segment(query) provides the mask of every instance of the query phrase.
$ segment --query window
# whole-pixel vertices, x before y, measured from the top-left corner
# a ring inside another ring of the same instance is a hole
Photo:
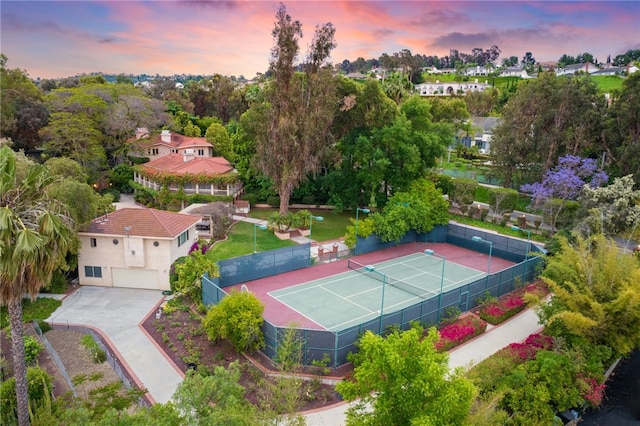
[[[170,151],[170,153],[177,153],[178,151],[177,149],[173,148],[171,148]]]
[[[178,239],[178,246],[180,246],[188,241],[189,237],[189,231],[187,230],[180,235]]]
[[[200,156],[204,156],[205,152],[204,149],[198,149],[198,155]]]
[[[90,238],[90,246],[93,247],[97,247],[97,242],[96,238]]]
[[[85,266],[85,276],[88,277],[98,278],[102,278],[102,274],[101,267],[95,266]]]
[[[151,149],[151,154],[153,155],[157,155],[159,154],[159,150],[158,148],[155,148]]]

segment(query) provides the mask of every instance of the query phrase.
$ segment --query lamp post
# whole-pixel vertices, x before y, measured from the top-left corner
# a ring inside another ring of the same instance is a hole
[[[491,241],[485,240],[478,236],[474,236],[473,235],[472,240],[476,242],[480,242],[489,245],[489,257],[488,264],[487,279],[487,283],[486,287],[488,288],[489,279],[490,273],[492,251],[492,247],[493,243]]]
[[[442,268],[440,288],[439,296],[438,300],[438,304],[437,321],[440,322],[441,315],[442,301],[443,286],[444,282],[445,269],[446,257],[442,255],[435,253],[432,249],[427,249],[423,252],[428,255],[440,258],[442,261]]]
[[[312,228],[314,218],[317,221],[322,221],[325,219],[321,216],[316,216],[310,215],[309,218],[310,218],[310,222],[309,235],[310,243],[312,243]]]
[[[376,270],[375,266],[369,265],[363,267],[365,271],[371,273],[375,273],[379,274],[382,278],[382,287],[381,304],[380,315],[379,330],[379,334],[382,335],[383,329],[382,325],[383,325],[384,298],[385,294],[386,280],[387,276],[381,273]]]
[[[519,231],[527,232],[527,242],[525,256],[525,276],[527,272],[528,257],[528,254],[530,250],[530,242],[531,230],[523,229],[518,226],[513,225],[511,228],[512,230]]]
[[[267,226],[262,224],[256,223],[254,223],[253,236],[253,252],[256,253],[257,253],[257,231],[256,233],[257,228],[261,229],[262,230],[266,230],[267,228]]]
[[[357,207],[356,212],[355,234],[355,243],[354,254],[357,255],[357,251],[358,233],[358,214],[361,210],[364,213],[370,213],[370,209]]]

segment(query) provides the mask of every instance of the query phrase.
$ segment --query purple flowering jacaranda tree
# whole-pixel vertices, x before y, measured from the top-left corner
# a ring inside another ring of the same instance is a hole
[[[532,194],[532,200],[531,207],[540,211],[552,221],[552,229],[556,231],[556,224],[560,213],[568,201],[577,199],[582,189],[586,185],[593,187],[599,187],[608,182],[608,175],[603,171],[598,171],[597,160],[573,155],[567,155],[558,159],[558,165],[552,169],[546,171],[542,181],[531,184],[521,185],[521,191]]]

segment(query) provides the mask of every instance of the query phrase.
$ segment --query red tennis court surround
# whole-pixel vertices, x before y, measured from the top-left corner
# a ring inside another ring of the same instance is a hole
[[[262,301],[265,307],[264,318],[276,326],[286,327],[294,322],[298,328],[325,330],[325,328],[292,309],[287,305],[270,296],[269,292],[285,288],[349,271],[347,267],[347,260],[343,259],[310,267],[225,288],[224,290],[228,292],[234,289],[240,291],[240,287],[244,285]],[[436,253],[446,257],[446,261],[468,267],[486,273],[489,261],[488,255],[446,243],[410,243],[354,257],[352,258],[362,264],[375,264],[430,249]],[[491,261],[491,274],[514,265],[514,262],[492,256]]]

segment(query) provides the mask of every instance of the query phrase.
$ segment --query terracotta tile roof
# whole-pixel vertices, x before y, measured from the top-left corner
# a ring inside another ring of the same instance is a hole
[[[82,233],[88,233],[118,235],[126,235],[125,227],[130,227],[127,235],[142,237],[175,238],[201,220],[200,216],[176,213],[153,209],[129,208],[124,208],[97,218],[92,221]]]
[[[142,164],[142,167],[151,172],[156,171],[161,171],[170,172],[178,175],[187,174],[201,174],[220,175],[232,172],[234,170],[232,165],[223,157],[194,157],[185,162],[183,154],[170,154]]]
[[[171,133],[170,138],[170,142],[163,142],[161,134],[156,134],[141,138],[142,139],[131,138],[129,142],[143,149],[150,148],[154,146],[162,145],[178,149],[182,149],[199,147],[212,148],[213,145],[203,137],[189,137],[179,134]]]

